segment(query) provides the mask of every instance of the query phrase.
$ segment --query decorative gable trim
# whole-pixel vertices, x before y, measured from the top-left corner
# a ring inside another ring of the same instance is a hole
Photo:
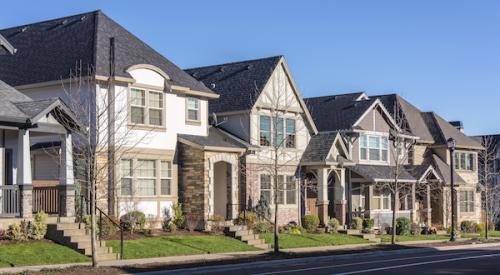
[[[396,122],[388,111],[379,99],[376,99],[372,104],[358,119],[352,126],[353,128],[359,124],[369,113],[370,111],[375,109],[376,107],[380,107],[382,111],[382,112],[388,119],[393,128],[394,128],[399,131],[401,131],[400,127],[398,126]]]

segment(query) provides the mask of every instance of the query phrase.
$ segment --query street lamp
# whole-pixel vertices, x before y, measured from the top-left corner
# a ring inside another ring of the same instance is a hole
[[[447,141],[447,145],[450,153],[450,168],[451,190],[451,209],[452,213],[451,218],[451,227],[452,225],[451,232],[450,241],[452,242],[456,241],[456,195],[454,183],[455,180],[454,175],[455,164],[454,163],[455,159],[454,154],[456,143],[455,139],[451,138],[450,137]]]

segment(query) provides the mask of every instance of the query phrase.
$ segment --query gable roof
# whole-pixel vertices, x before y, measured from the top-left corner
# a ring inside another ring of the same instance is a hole
[[[63,111],[63,114],[73,120],[73,124],[77,124],[76,120],[74,116],[59,98],[52,98],[41,100],[34,100],[13,88],[0,80],[0,98],[3,98],[0,102],[0,122],[17,124],[20,126],[25,125],[29,125],[36,122],[45,115],[57,108]]]
[[[438,156],[434,153],[431,158],[432,163],[436,170],[440,175],[442,180],[447,184],[450,184],[451,182],[450,166],[445,162]],[[455,171],[454,170],[455,184],[459,185],[466,184],[466,181]]]
[[[15,86],[59,80],[69,78],[70,70],[74,70],[77,64],[81,64],[83,70],[82,75],[93,74],[106,77],[110,76],[110,39],[114,37],[115,49],[115,76],[131,78],[126,69],[137,64],[149,64],[157,67],[164,71],[170,78],[170,84],[186,87],[193,90],[209,93],[214,93],[200,82],[190,76],[166,58],[111,19],[100,10],[56,19],[0,30],[0,34],[7,38],[18,50],[17,54],[10,56],[0,56],[0,78],[11,85]]]
[[[0,33],[0,55],[7,54],[14,54],[16,51],[16,49],[11,45],[7,39],[5,39]]]
[[[243,152],[253,146],[235,137],[228,134],[221,129],[214,126],[210,126],[208,130],[208,135],[206,136],[191,135],[183,134],[179,134],[179,141],[186,144],[190,145],[194,145],[206,150],[225,148],[227,150],[232,151]]]
[[[316,135],[313,135],[310,140],[301,158],[301,163],[311,163],[328,162],[329,160],[328,158],[330,154],[332,147],[335,146],[335,141],[340,139],[342,149],[347,153],[343,140],[338,132],[321,132]],[[337,159],[331,161],[337,162]]]
[[[192,76],[220,95],[219,99],[213,100],[209,104],[210,112],[218,113],[248,110],[252,109],[255,102],[269,80],[276,67],[279,63],[283,56],[272,56],[272,57],[207,66],[187,69],[185,71]]]
[[[435,113],[433,112],[423,112],[422,115],[431,134],[432,134],[435,144],[440,145],[446,145],[449,138],[455,139],[457,147],[472,149],[482,149],[482,144],[473,138],[467,136],[463,133],[458,130],[448,122]]]

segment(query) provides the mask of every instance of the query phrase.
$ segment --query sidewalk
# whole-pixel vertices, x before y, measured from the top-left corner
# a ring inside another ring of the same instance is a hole
[[[432,244],[445,243],[449,242],[445,240],[421,241],[416,241],[400,243],[397,245],[402,248],[389,251],[383,249],[391,246],[389,244],[380,244],[376,243],[334,246],[315,247],[288,249],[282,249],[281,251],[286,254],[293,254],[306,256],[310,253],[345,252],[335,257],[350,257],[350,254],[355,252],[364,254],[373,253],[411,253],[416,251],[439,250],[448,250],[500,246],[500,243],[470,244],[462,244],[472,239],[461,239],[454,245],[439,247],[412,247],[415,245],[421,245]],[[99,267],[120,267],[142,265],[176,265],[198,263],[223,262],[227,261],[248,260],[254,258],[262,260],[271,250],[263,250],[261,251],[224,253],[216,254],[203,254],[180,256],[174,256],[154,258],[135,259],[108,261],[99,263]],[[91,266],[91,263],[76,263],[72,264],[64,264],[33,266],[28,266],[5,268],[0,268],[0,274],[9,273],[21,273],[27,271],[35,272],[47,269],[63,269],[78,266]],[[360,252],[364,248],[373,250],[365,252]],[[380,250],[376,249],[380,246]]]

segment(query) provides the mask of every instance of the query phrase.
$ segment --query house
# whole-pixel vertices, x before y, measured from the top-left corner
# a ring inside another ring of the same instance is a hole
[[[329,201],[336,196],[346,197],[348,212],[358,216],[373,218],[378,227],[388,227],[392,214],[392,202],[394,198],[385,186],[395,180],[396,161],[401,168],[398,174],[398,181],[410,189],[398,195],[398,217],[408,217],[412,222],[428,226],[432,225],[448,227],[450,223],[450,155],[446,143],[449,138],[456,139],[455,164],[456,168],[454,174],[459,196],[458,220],[472,220],[478,222],[480,218],[479,206],[480,194],[477,190],[478,179],[477,164],[478,151],[482,148],[480,143],[466,136],[434,112],[422,112],[403,98],[395,94],[375,96],[368,96],[365,92],[352,93],[304,99],[320,132],[317,138],[326,138],[333,133],[340,133],[347,144],[348,158],[355,164],[347,166],[347,190],[340,190],[341,195],[334,195],[338,189],[331,186],[328,197],[318,192],[317,200],[328,202],[329,213],[343,214],[343,211],[335,211],[339,206]],[[403,163],[397,162],[397,158],[403,155],[391,140],[392,132],[402,133],[406,144],[412,144]],[[345,221],[344,216],[335,215],[340,221]],[[318,181],[322,181],[321,177],[313,176]],[[352,217],[348,213],[347,222]]]
[[[9,40],[10,44],[18,50],[16,54],[0,56],[0,78],[36,102],[58,96],[73,110],[80,121],[92,131],[92,141],[99,152],[97,164],[104,168],[98,184],[98,206],[116,217],[133,210],[140,210],[153,220],[160,220],[179,199],[180,190],[188,197],[204,203],[194,206],[186,205],[186,213],[198,210],[211,214],[215,199],[190,182],[215,175],[217,180],[230,182],[233,188],[227,196],[232,204],[238,205],[237,194],[238,157],[246,150],[246,144],[209,124],[208,102],[219,97],[216,93],[181,69],[100,11],[86,13],[0,30],[0,34]],[[198,156],[209,162],[206,166],[191,163],[187,160]],[[88,194],[87,186],[81,185],[76,187],[79,194]],[[233,176],[226,177],[225,170],[232,171]],[[213,178],[210,185],[207,189],[213,190]],[[185,151],[186,146],[197,149]],[[186,166],[178,167],[178,160]],[[188,186],[179,186],[180,181]],[[216,187],[222,192],[229,192]],[[195,151],[201,153],[195,156]],[[234,210],[232,216],[237,215]]]
[[[185,71],[221,96],[210,102],[209,111],[213,116],[215,125],[222,131],[240,140],[240,145],[247,149],[239,158],[241,165],[239,172],[239,209],[250,209],[255,207],[262,198],[274,209],[276,195],[279,205],[278,223],[285,224],[292,221],[296,222],[300,220],[301,207],[300,184],[300,160],[313,135],[318,132],[283,56],[271,57],[188,69]],[[221,205],[215,207],[215,213],[223,215],[225,199],[217,200]],[[276,178],[280,181],[277,191],[272,187]],[[190,203],[187,199],[184,203]]]

